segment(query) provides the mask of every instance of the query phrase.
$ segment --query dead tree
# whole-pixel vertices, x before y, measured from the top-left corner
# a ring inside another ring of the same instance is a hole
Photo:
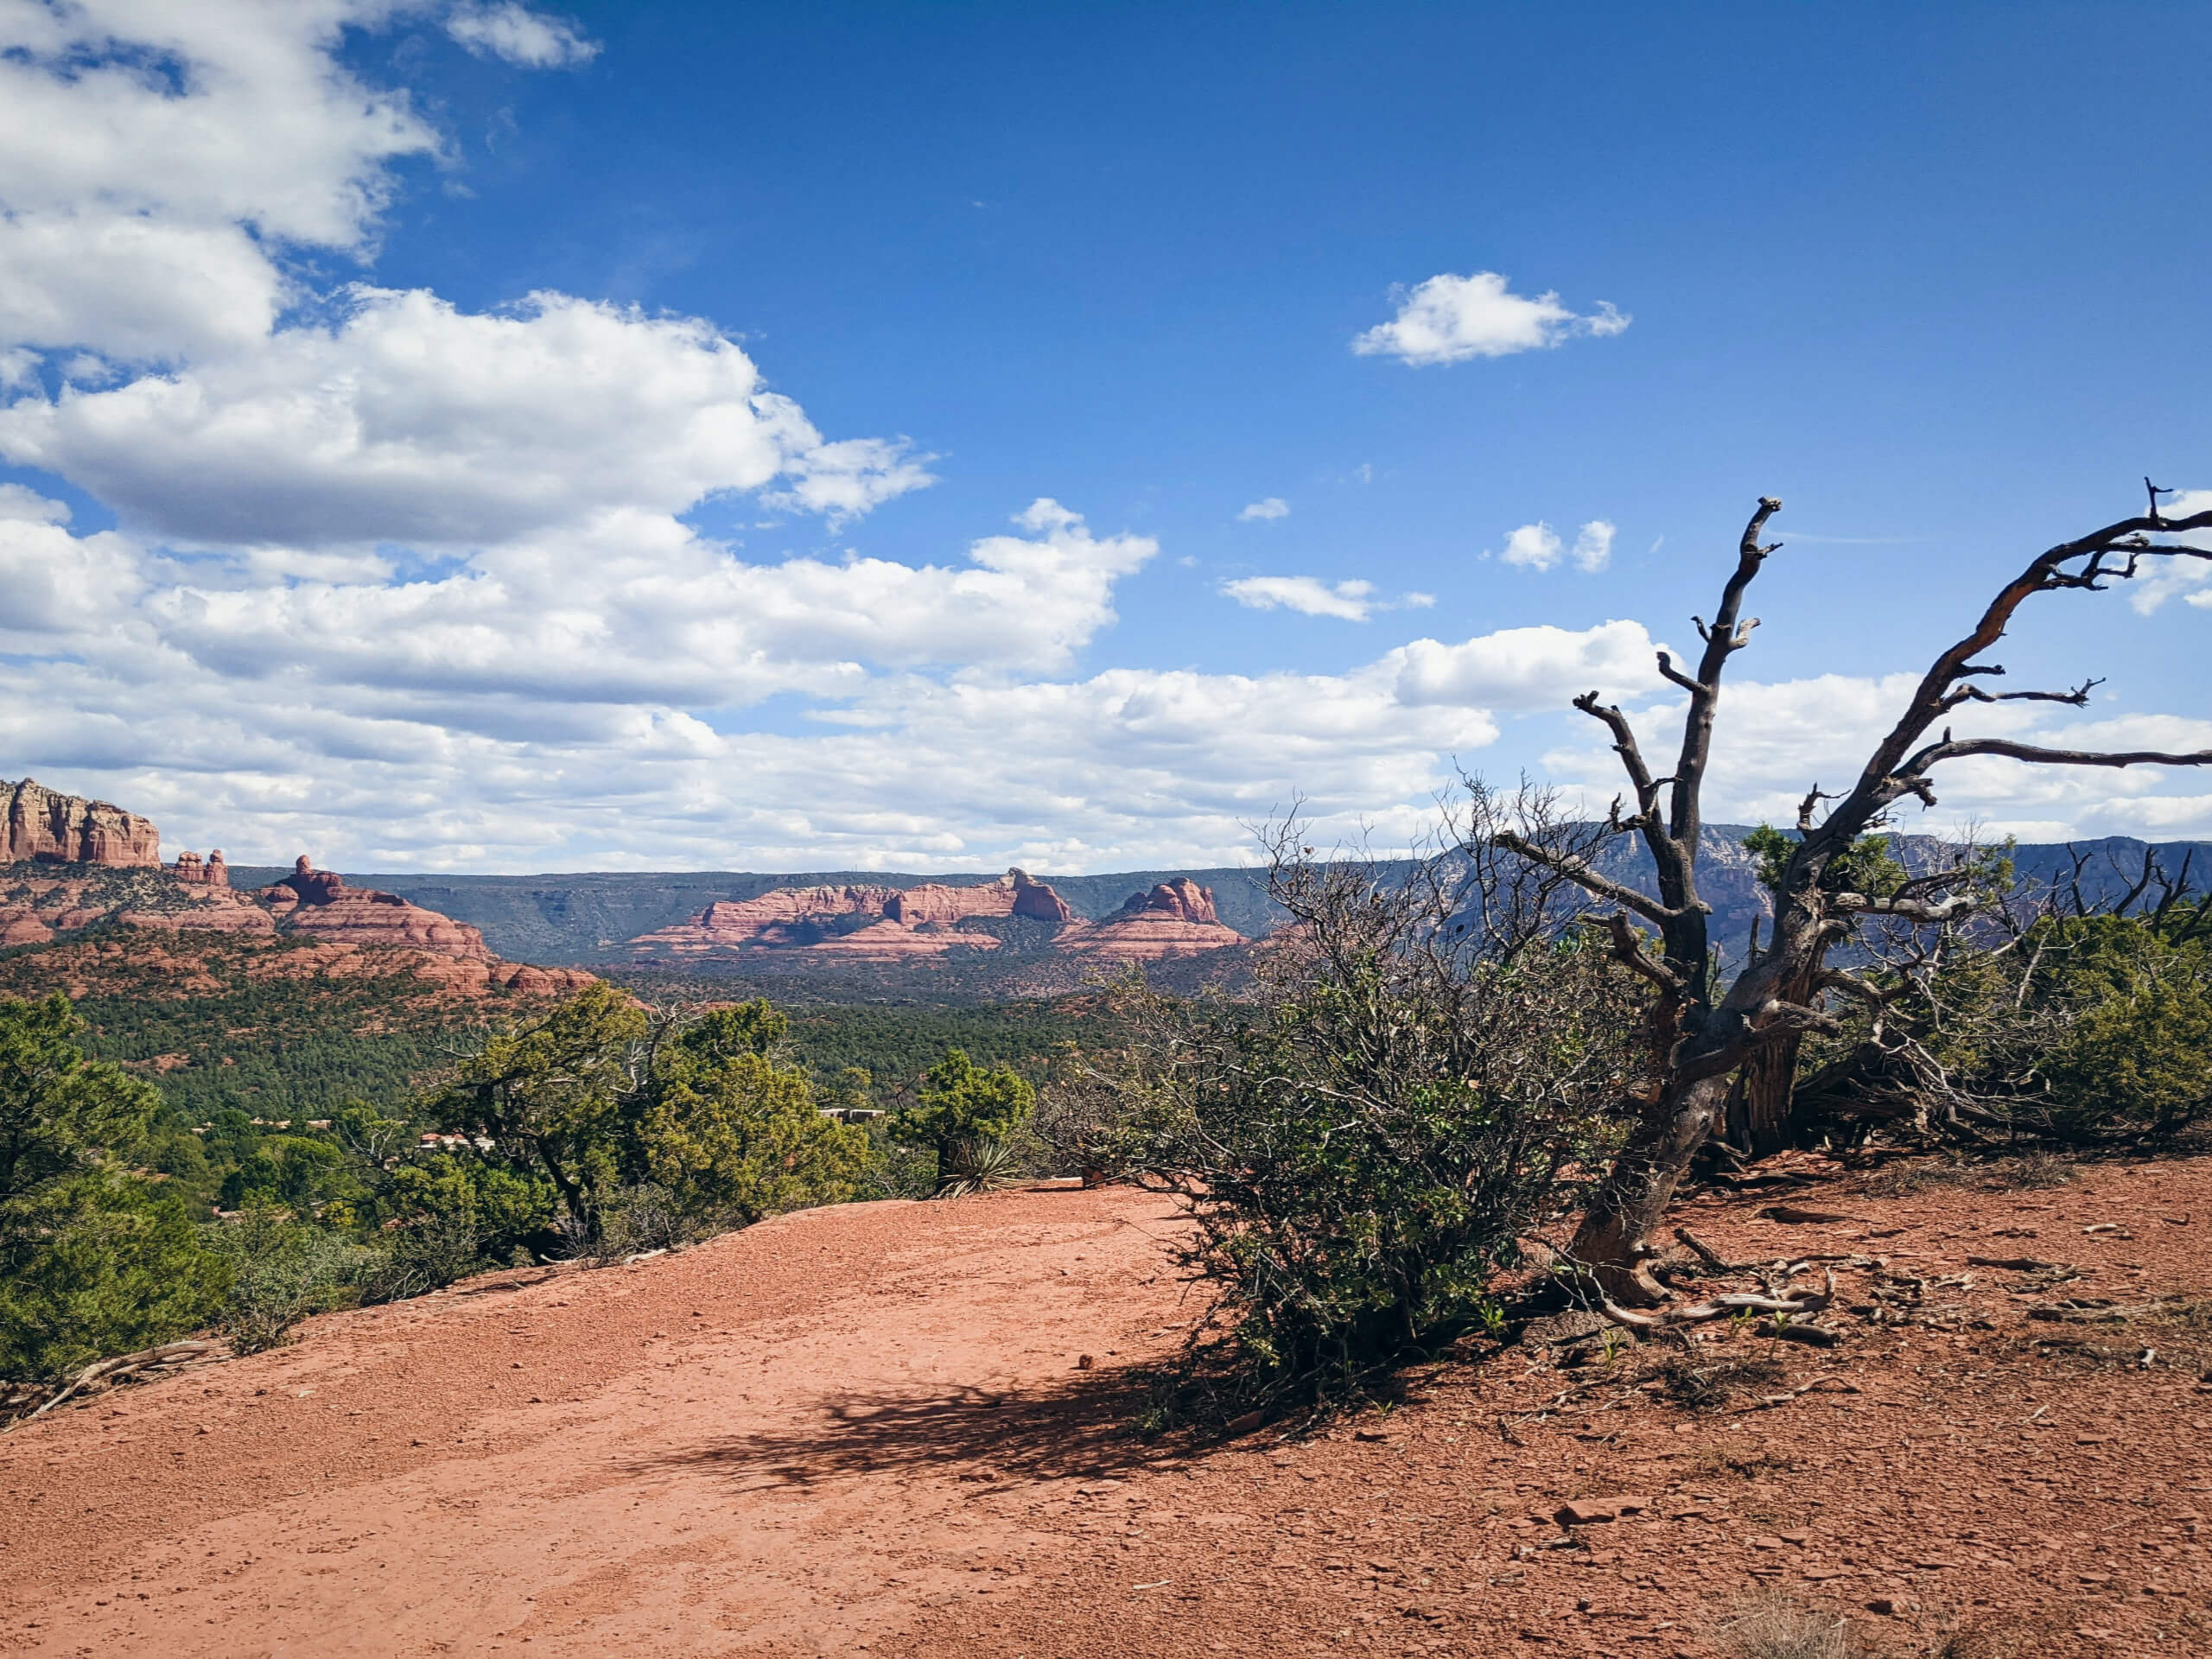
[[[1665,1295],[1644,1268],[1649,1241],[1689,1160],[1712,1133],[1735,1073],[1770,1046],[1833,1023],[1820,1006],[1827,995],[1871,995],[1857,976],[1821,966],[1826,951],[1871,917],[1936,925],[1973,904],[1965,890],[1947,890],[1946,873],[1916,879],[1889,897],[1827,889],[1827,868],[1907,796],[1934,806],[1933,770],[1947,760],[1987,754],[2039,766],[2212,765],[2212,753],[2091,752],[2044,747],[1999,738],[1955,739],[1944,719],[1967,703],[2024,700],[2082,706],[2094,680],[2069,691],[1989,691],[1979,682],[2004,675],[2003,665],[1975,660],[2002,637],[2018,607],[2034,594],[2066,590],[2101,591],[2155,557],[2212,558],[2212,553],[2173,538],[2212,525],[2212,510],[2181,518],[2161,515],[2152,487],[2149,511],[2048,550],[1998,593],[1971,632],[1939,655],[1849,791],[1838,797],[1811,788],[1799,808],[1799,840],[1775,889],[1771,937],[1722,995],[1716,995],[1707,906],[1696,887],[1701,805],[1724,670],[1758,624],[1740,615],[1745,594],[1777,547],[1758,538],[1781,502],[1764,497],[1749,522],[1713,622],[1694,618],[1705,646],[1694,674],[1658,653],[1659,673],[1688,696],[1680,750],[1670,774],[1654,775],[1625,714],[1589,692],[1573,705],[1606,727],[1634,792],[1632,814],[1616,800],[1608,829],[1640,836],[1656,868],[1657,897],[1599,873],[1590,859],[1546,837],[1503,833],[1497,843],[1568,877],[1611,911],[1604,919],[1616,958],[1649,983],[1653,1077],[1635,1128],[1583,1217],[1572,1250],[1614,1300],[1650,1306]],[[1656,931],[1656,951],[1639,922]]]

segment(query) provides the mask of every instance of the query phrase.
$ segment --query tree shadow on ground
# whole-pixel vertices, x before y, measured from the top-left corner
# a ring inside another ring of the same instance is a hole
[[[730,1436],[645,1461],[644,1468],[661,1471],[718,1471],[746,1491],[787,1489],[850,1478],[932,1471],[988,1485],[1058,1478],[1093,1479],[1178,1459],[1190,1450],[1179,1439],[1147,1440],[1135,1425],[1154,1396],[1150,1374],[1135,1370],[1078,1372],[1065,1381],[1001,1391],[966,1388],[938,1393],[852,1394],[833,1396],[815,1422]]]

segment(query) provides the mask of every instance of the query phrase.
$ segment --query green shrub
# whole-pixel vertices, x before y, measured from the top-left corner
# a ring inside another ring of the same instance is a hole
[[[50,1383],[97,1359],[170,1340],[207,1323],[224,1307],[230,1287],[227,1263],[203,1249],[192,1217],[176,1197],[124,1171],[99,1167],[46,1185],[35,1199],[20,1200],[0,1217],[0,1377]]]
[[[1353,1387],[1370,1367],[1494,1320],[1497,1279],[1523,1264],[1523,1241],[1573,1211],[1618,1141],[1617,1110],[1635,1075],[1634,1030],[1620,972],[1599,944],[1579,936],[1525,885],[1541,880],[1490,866],[1427,865],[1402,884],[1294,858],[1278,865],[1272,887],[1294,922],[1261,962],[1253,1001],[1179,1000],[1126,985],[1121,994],[1136,1036],[1123,1057],[1119,1165],[1182,1196],[1198,1225],[1188,1262],[1216,1285],[1231,1331],[1236,1399],[1313,1396]]]
[[[953,1179],[952,1170],[960,1143],[1008,1140],[1027,1123],[1035,1108],[1035,1088],[1010,1067],[1002,1065],[988,1071],[977,1067],[963,1049],[951,1048],[925,1076],[918,1106],[894,1114],[894,1133],[908,1141],[931,1145],[938,1154],[938,1176],[940,1187]]]
[[[290,1212],[265,1199],[255,1197],[232,1219],[207,1226],[208,1249],[228,1267],[231,1289],[219,1321],[236,1353],[249,1354],[286,1344],[293,1326],[308,1316],[346,1302],[372,1253],[339,1236],[296,1220]]]

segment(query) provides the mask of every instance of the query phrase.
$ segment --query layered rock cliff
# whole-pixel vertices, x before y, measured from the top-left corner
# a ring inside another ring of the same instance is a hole
[[[1074,951],[1108,960],[1151,960],[1193,954],[1245,942],[1243,936],[1219,922],[1211,891],[1184,879],[1132,895],[1120,911],[1097,923],[1085,922],[1051,886],[1016,868],[994,882],[959,886],[926,882],[906,888],[860,885],[784,887],[747,900],[714,902],[687,922],[639,936],[629,943],[633,959],[645,962],[762,951],[803,951],[820,960],[872,963],[940,958],[953,953],[1001,950],[1010,939],[1024,949]],[[1035,925],[1027,929],[990,928],[997,923]]]
[[[1246,943],[1243,936],[1219,922],[1212,892],[1184,877],[1131,896],[1121,909],[1096,923],[1065,931],[1055,942],[1056,949],[1111,960],[1145,961],[1195,955]]]
[[[299,856],[293,876],[261,890],[257,897],[266,905],[278,931],[342,943],[406,947],[457,960],[488,963],[497,961],[477,929],[413,905],[394,894],[373,889],[348,887],[336,873],[315,870],[306,855]]]
[[[748,900],[714,902],[685,923],[654,931],[630,941],[632,954],[640,960],[691,957],[747,950],[801,950],[845,962],[890,962],[941,957],[952,952],[999,948],[1002,941],[988,931],[960,926],[963,922],[1020,919],[1058,929],[1075,921],[1075,912],[1051,887],[1015,868],[997,880],[968,887],[926,883],[906,888],[867,885],[822,886],[778,889]]]
[[[156,867],[159,865],[159,831],[151,821],[105,802],[59,793],[27,779],[16,783],[0,782],[0,795],[5,798],[4,847],[0,849],[0,862],[36,861],[115,868]]]

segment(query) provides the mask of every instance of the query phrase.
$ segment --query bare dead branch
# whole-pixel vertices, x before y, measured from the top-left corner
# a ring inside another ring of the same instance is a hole
[[[1941,761],[1978,755],[1994,755],[2034,764],[2106,766],[2119,768],[2139,765],[2190,766],[2212,765],[2212,749],[2183,753],[2151,751],[2107,752],[2050,748],[1994,738],[1950,741],[1947,735],[1945,741],[1928,747],[1911,758],[1904,769],[1904,775],[1918,774]]]
[[[1683,987],[1682,978],[1646,951],[1640,938],[1624,913],[1617,912],[1606,918],[1584,918],[1589,925],[1608,929],[1612,956],[1628,968],[1667,991],[1678,991]]]
[[[1632,911],[1657,925],[1678,914],[1649,896],[1598,873],[1583,857],[1546,846],[1510,831],[1499,831],[1493,836],[1493,844],[1561,873],[1592,894]]]
[[[1904,897],[1879,898],[1852,892],[1840,892],[1831,896],[1827,901],[1830,909],[1843,913],[1893,917],[1930,925],[1946,921],[1976,909],[1976,901],[1969,895],[1956,895],[1934,903]]]
[[[1614,739],[1613,750],[1619,756],[1636,793],[1639,815],[1650,811],[1656,802],[1657,785],[1641,752],[1632,727],[1620,707],[1599,703],[1599,692],[1594,690],[1573,699],[1572,706],[1605,724]]]

